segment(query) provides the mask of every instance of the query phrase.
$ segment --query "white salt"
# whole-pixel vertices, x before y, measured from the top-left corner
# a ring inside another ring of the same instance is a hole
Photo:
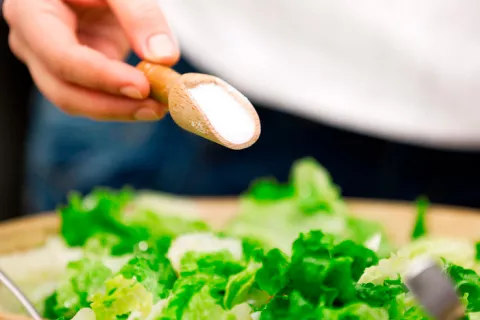
[[[207,118],[218,134],[233,144],[241,144],[249,141],[255,135],[255,125],[254,121],[247,110],[223,87],[212,83],[198,85],[188,91],[198,106],[204,113]],[[231,87],[230,91],[236,90]]]

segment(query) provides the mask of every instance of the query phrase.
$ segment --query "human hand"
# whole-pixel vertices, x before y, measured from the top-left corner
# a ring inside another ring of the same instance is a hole
[[[142,72],[122,61],[129,51],[131,45],[136,53],[143,59],[168,65],[174,65],[179,57],[179,49],[164,18],[156,0],[5,0],[3,6],[4,16],[10,27],[9,44],[13,53],[27,65],[34,81],[39,89],[51,102],[70,115],[82,116],[97,120],[141,120],[146,121],[162,119],[166,112],[167,107],[149,98],[149,82]]]

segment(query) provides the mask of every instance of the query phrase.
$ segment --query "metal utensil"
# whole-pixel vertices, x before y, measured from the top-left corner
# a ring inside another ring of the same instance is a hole
[[[34,320],[42,320],[42,318],[33,305],[26,297],[16,285],[7,277],[5,273],[0,270],[0,283],[2,283],[18,300],[24,307],[30,315]]]
[[[441,320],[457,320],[461,318],[465,315],[465,309],[457,294],[453,283],[450,278],[434,260],[429,257],[419,257],[413,261],[405,275],[405,284],[418,301],[433,318]]]

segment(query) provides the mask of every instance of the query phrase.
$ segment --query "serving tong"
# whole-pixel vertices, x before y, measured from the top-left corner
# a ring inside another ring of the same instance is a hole
[[[427,256],[422,256],[412,261],[404,277],[405,284],[409,290],[417,300],[434,319],[443,320],[457,320],[465,317],[465,309],[458,296],[453,283],[451,279],[433,259]]]
[[[38,312],[33,305],[13,281],[9,279],[5,273],[1,270],[0,271],[0,283],[2,283],[17,299],[23,306],[29,314],[34,320],[43,320],[39,313]]]

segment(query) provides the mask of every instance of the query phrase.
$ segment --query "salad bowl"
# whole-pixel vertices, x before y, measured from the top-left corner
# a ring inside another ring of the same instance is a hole
[[[344,198],[324,168],[312,159],[302,159],[293,165],[290,181],[283,184],[271,179],[254,180],[251,188],[237,198],[187,198],[149,191],[96,189],[89,195],[71,194],[66,204],[53,213],[44,213],[0,224],[0,266],[22,289],[47,319],[102,320],[184,319],[195,320],[342,319],[350,317],[357,319],[429,319],[429,315],[417,304],[403,283],[403,276],[410,261],[419,256],[428,255],[435,259],[454,281],[456,289],[466,308],[468,319],[480,319],[480,210],[431,204],[421,196],[415,203]],[[0,319],[11,320],[25,319],[24,312],[4,288],[0,287]]]

